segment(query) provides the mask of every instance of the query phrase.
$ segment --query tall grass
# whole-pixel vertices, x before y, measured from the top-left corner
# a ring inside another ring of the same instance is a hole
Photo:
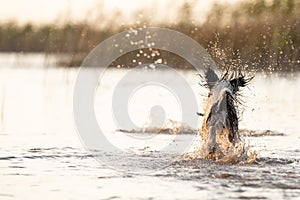
[[[178,11],[179,20],[173,24],[163,23],[157,24],[150,19],[144,18],[143,25],[152,25],[174,29],[184,33],[193,38],[208,50],[214,58],[221,66],[230,67],[243,66],[248,69],[276,70],[293,71],[300,69],[300,0],[255,0],[253,1],[242,1],[238,4],[230,7],[225,4],[214,4],[203,24],[195,24],[192,19],[198,16],[193,9],[195,2],[185,2]],[[69,66],[79,65],[85,55],[99,43],[115,33],[132,28],[125,26],[116,26],[97,28],[88,23],[68,23],[62,26],[50,25],[44,25],[36,26],[29,24],[19,26],[14,23],[6,23],[0,25],[0,51],[60,53],[69,53],[77,56],[73,56],[68,60],[61,61]],[[168,53],[157,50],[159,53],[155,56],[148,59],[150,61],[154,59],[161,58],[168,60]],[[187,66],[188,64],[178,58],[173,61],[174,65],[179,66]],[[114,64],[116,66],[121,66],[125,58],[117,60]],[[134,52],[130,56],[132,57],[137,54]],[[143,62],[147,61],[144,57]]]

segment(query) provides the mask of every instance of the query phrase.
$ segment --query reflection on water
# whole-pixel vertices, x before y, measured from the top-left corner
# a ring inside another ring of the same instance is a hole
[[[123,127],[117,127],[110,116],[112,91],[117,82],[126,72],[125,70],[111,70],[107,72],[96,93],[95,110],[99,124],[105,124],[103,128],[112,143],[121,147],[125,153],[121,155],[110,152],[100,152],[96,155],[104,162],[98,162],[82,146],[75,130],[72,113],[72,104],[73,86],[78,70],[74,69],[33,67],[29,69],[10,67],[1,64],[0,75],[0,106],[1,112],[0,131],[0,199],[101,199],[128,198],[141,199],[147,198],[160,199],[194,199],[204,198],[219,199],[229,198],[254,199],[295,199],[300,196],[299,182],[300,178],[300,128],[298,123],[300,119],[300,95],[297,91],[300,84],[300,75],[288,76],[269,76],[257,75],[248,89],[244,90],[245,109],[240,125],[243,130],[245,141],[252,149],[258,152],[258,156],[254,164],[224,164],[202,159],[183,159],[179,152],[160,152],[159,148],[170,141],[176,144],[194,139],[194,134],[178,134],[175,138],[173,134],[133,133],[123,133],[114,130]],[[145,95],[148,91],[140,91],[130,111],[133,121],[142,127],[147,121],[149,104],[163,100],[168,101],[166,94],[162,92],[163,99],[157,94],[150,99]],[[203,98],[202,94],[206,94],[206,90],[199,87],[197,77],[193,71],[180,72],[187,79],[198,98],[200,113]],[[167,118],[180,121],[176,103],[171,103],[165,106]],[[132,166],[145,169],[148,173],[137,173]],[[113,162],[117,162],[121,168],[117,171]],[[131,143],[132,138],[140,143]],[[161,73],[161,77],[169,75]]]

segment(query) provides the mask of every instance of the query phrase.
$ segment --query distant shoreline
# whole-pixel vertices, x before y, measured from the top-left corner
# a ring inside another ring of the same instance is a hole
[[[262,0],[256,1],[245,1],[233,8],[220,4],[215,4],[208,15],[203,24],[197,25],[193,24],[193,15],[189,12],[193,6],[193,3],[186,3],[178,12],[178,16],[182,16],[176,23],[170,24],[157,24],[146,17],[136,25],[128,26],[119,26],[112,24],[112,26],[103,28],[96,28],[92,24],[84,23],[68,23],[60,26],[53,24],[43,25],[37,26],[32,24],[18,25],[15,23],[4,23],[0,24],[0,52],[38,52],[47,54],[62,54],[60,64],[67,67],[79,66],[87,54],[97,45],[109,37],[122,31],[143,27],[149,27],[153,26],[172,29],[183,33],[195,40],[207,50],[215,61],[222,67],[237,69],[239,67],[250,69],[260,69],[263,71],[296,71],[300,70],[300,4],[298,0],[278,1],[274,1],[267,4]],[[149,58],[148,55],[135,58],[136,52],[130,53],[116,61],[113,65],[123,67],[124,64],[130,67],[140,63],[150,62],[156,59],[161,59],[165,62],[171,65],[182,66],[186,67],[188,64],[177,56],[174,61],[166,52],[158,50],[154,50],[158,52],[155,56]],[[134,59],[136,63],[130,62]]]
[[[61,62],[63,61],[70,62],[70,59],[73,55],[69,53],[56,53],[34,52],[0,52],[0,67],[7,68],[25,68],[23,69],[35,67],[40,68],[80,68],[82,60],[77,60],[79,64],[70,65],[67,63]],[[300,73],[300,68],[293,70],[294,71],[288,70],[278,70],[274,69],[270,70],[261,68],[255,69],[244,69],[244,72],[257,73],[261,73],[265,75],[272,74],[276,74],[280,76],[284,76],[285,74],[296,73]],[[185,66],[181,65],[174,63],[168,66],[178,70],[188,71],[191,70],[197,70],[193,66],[186,62],[182,60],[178,60],[178,62],[182,62]],[[109,68],[119,70],[117,69],[125,70],[139,65],[130,66],[125,64],[121,67],[118,67],[116,61],[109,66]],[[151,63],[142,63],[145,64],[145,68],[147,71],[147,64],[153,64]],[[163,69],[157,68],[155,70],[161,70]],[[153,69],[149,67],[148,70],[153,70]],[[121,60],[118,61],[121,62]]]

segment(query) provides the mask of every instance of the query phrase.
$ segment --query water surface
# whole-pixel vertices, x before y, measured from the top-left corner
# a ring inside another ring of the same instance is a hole
[[[111,117],[111,98],[114,87],[120,78],[125,74],[127,70],[109,70],[98,88],[95,99],[95,110],[99,124],[104,124],[103,129],[113,144],[126,151],[126,154],[115,154],[111,152],[101,152],[97,154],[102,162],[93,158],[81,143],[74,125],[72,107],[73,89],[78,69],[52,68],[37,67],[21,68],[22,64],[7,66],[12,61],[3,60],[0,72],[0,104],[1,108],[0,139],[0,199],[227,199],[300,199],[300,126],[300,96],[299,92],[300,74],[280,76],[276,75],[257,75],[250,86],[243,91],[245,108],[240,124],[245,133],[244,139],[253,151],[258,153],[256,162],[252,164],[224,164],[202,159],[183,159],[180,152],[160,152],[159,148],[170,141],[176,144],[193,140],[195,135],[189,134],[177,135],[144,133],[128,135],[114,130],[119,128]],[[180,121],[180,113],[177,108],[176,100],[165,91],[150,87],[133,97],[134,106],[130,105],[129,111],[136,124],[141,125],[147,123],[148,109],[152,102],[163,104],[166,109],[168,118]],[[198,85],[198,78],[194,71],[182,71],[181,74],[186,78],[197,95],[200,112],[202,108],[202,101],[206,91]],[[145,169],[145,173],[138,173],[139,168]],[[169,75],[161,73],[162,78]],[[151,91],[152,99],[147,95]],[[134,138],[137,142],[130,142]]]

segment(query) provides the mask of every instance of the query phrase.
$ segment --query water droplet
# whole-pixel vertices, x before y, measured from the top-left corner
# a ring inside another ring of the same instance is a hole
[[[158,59],[154,62],[157,64],[161,64],[162,63],[162,59],[160,59],[162,58]]]

